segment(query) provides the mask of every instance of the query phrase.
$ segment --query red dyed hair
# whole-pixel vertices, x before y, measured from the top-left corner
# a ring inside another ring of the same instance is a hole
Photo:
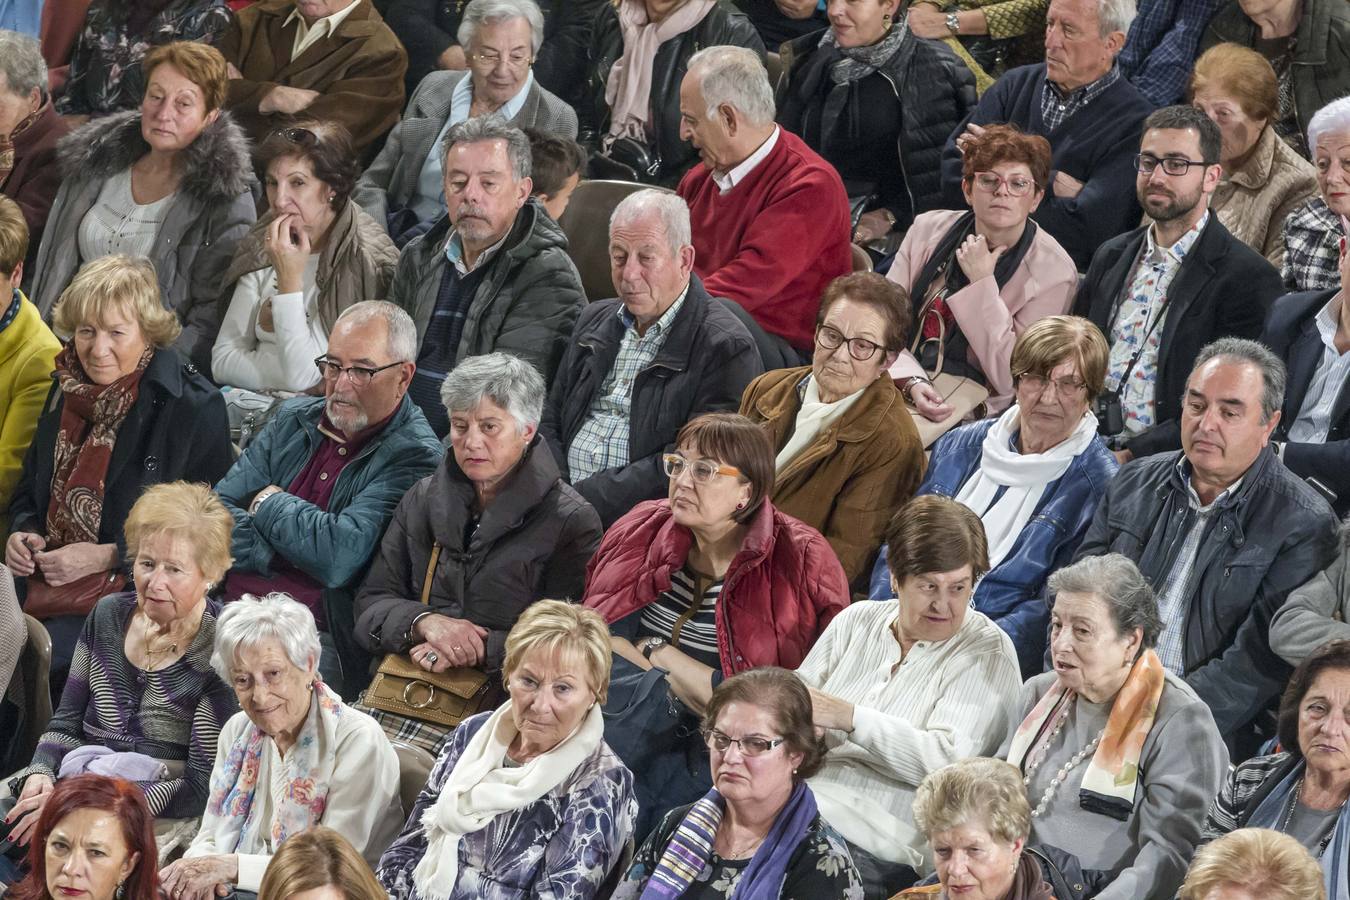
[[[1047,139],[1039,135],[1026,134],[1013,125],[986,125],[983,134],[967,142],[963,156],[963,180],[970,182],[977,172],[988,171],[995,165],[1008,162],[1025,164],[1030,171],[1033,181],[1039,189],[1046,190],[1049,178],[1052,154],[1050,145]]]
[[[47,838],[56,825],[68,815],[81,809],[96,809],[111,813],[121,825],[124,839],[130,853],[139,853],[139,859],[124,883],[126,900],[158,900],[157,852],[154,831],[154,821],[141,790],[131,782],[99,775],[86,774],[58,781],[43,808],[28,848],[29,875],[9,889],[5,896],[11,900],[53,900],[48,892],[45,852]]]

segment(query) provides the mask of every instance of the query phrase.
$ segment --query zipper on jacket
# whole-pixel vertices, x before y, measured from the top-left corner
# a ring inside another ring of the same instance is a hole
[[[905,165],[903,149],[897,144],[897,157],[899,166],[905,185],[906,193],[909,199],[911,219],[918,213]],[[891,86],[898,103],[903,111],[903,102],[900,96],[897,85],[888,73],[878,70],[878,72]],[[902,133],[904,128],[902,122]]]

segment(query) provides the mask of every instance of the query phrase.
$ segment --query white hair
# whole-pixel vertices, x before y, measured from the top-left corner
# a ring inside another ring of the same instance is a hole
[[[363,325],[377,319],[385,322],[387,329],[387,352],[397,362],[415,362],[418,354],[417,327],[407,312],[391,302],[382,300],[369,300],[355,303],[340,314],[335,325],[348,322],[355,326]]]
[[[321,653],[321,647],[313,614],[308,608],[285,593],[273,592],[259,598],[246,593],[237,601],[227,604],[216,621],[214,646],[210,665],[227,685],[231,683],[240,650],[255,647],[268,640],[276,640],[283,648],[289,661],[299,669],[309,672],[317,668]]]
[[[509,413],[517,423],[518,432],[523,432],[528,427],[537,426],[541,418],[546,390],[543,377],[531,364],[511,354],[498,352],[469,358],[457,363],[442,383],[441,400],[449,414],[475,409],[483,399],[488,399]]]
[[[534,0],[473,0],[463,10],[456,36],[461,47],[468,48],[474,43],[478,30],[483,24],[504,22],[516,18],[525,18],[531,28],[532,53],[537,54],[544,38],[545,23],[541,10]]]
[[[5,89],[16,96],[26,98],[36,89],[45,100],[48,82],[48,70],[38,42],[27,35],[14,31],[0,30],[0,75],[4,75]]]
[[[638,218],[649,215],[655,216],[663,225],[672,255],[678,255],[682,248],[691,245],[691,228],[689,210],[686,201],[672,191],[647,188],[629,195],[619,202],[611,216],[609,226],[611,235],[616,227],[631,223]]]
[[[725,105],[733,107],[752,125],[770,125],[775,119],[775,103],[767,71],[758,54],[747,48],[732,46],[712,46],[699,51],[690,58],[687,69],[689,73],[696,73],[700,80],[700,91],[706,106],[708,119],[716,118],[718,107]]]
[[[1127,34],[1136,15],[1137,9],[1135,0],[1097,0],[1097,6],[1099,18],[1099,36],[1104,38],[1117,31]]]
[[[1309,121],[1308,130],[1308,147],[1315,151],[1318,140],[1324,135],[1340,133],[1350,133],[1350,95],[1331,101],[1316,112]]]

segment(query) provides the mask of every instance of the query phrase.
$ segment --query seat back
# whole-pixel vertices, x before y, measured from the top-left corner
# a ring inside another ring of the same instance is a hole
[[[26,641],[10,683],[7,696],[17,709],[20,720],[20,732],[13,747],[12,759],[31,760],[41,736],[46,730],[53,713],[53,707],[49,684],[52,649],[51,639],[44,625],[26,613],[23,617],[26,630]]]
[[[783,72],[782,58],[778,52],[767,52],[765,55],[765,62],[769,83],[776,95]]]
[[[426,750],[398,741],[392,741],[392,745],[398,758],[400,773],[400,795],[405,817],[411,814],[418,796],[425,785],[436,761]]]
[[[852,272],[870,272],[874,270],[873,263],[870,255],[866,249],[856,244],[850,244],[852,260]]]
[[[608,249],[609,219],[614,209],[622,199],[635,192],[652,187],[637,182],[606,180],[587,180],[577,185],[559,223],[567,238],[569,255],[578,269],[587,298],[590,302],[616,296],[611,276]]]

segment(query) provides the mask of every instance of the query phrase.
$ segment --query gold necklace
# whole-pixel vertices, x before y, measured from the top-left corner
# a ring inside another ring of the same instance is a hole
[[[159,667],[157,657],[162,657],[167,653],[177,653],[179,644],[170,637],[170,643],[157,649],[152,646],[152,641],[150,620],[146,616],[143,627],[143,638],[147,660],[146,671],[156,671]]]

